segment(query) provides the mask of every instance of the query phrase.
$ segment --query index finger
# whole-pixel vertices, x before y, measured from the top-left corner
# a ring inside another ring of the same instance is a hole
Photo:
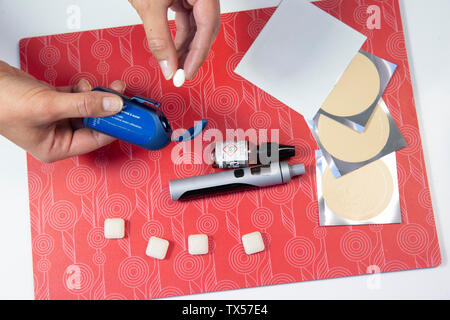
[[[197,31],[191,44],[191,47],[184,63],[184,69],[187,80],[191,80],[207,57],[215,38],[220,29],[220,5],[219,0],[197,0],[194,5],[193,9],[193,13],[197,28]]]
[[[171,79],[178,66],[178,59],[174,42],[173,41],[168,22],[167,13],[170,2],[163,0],[159,0],[143,1],[131,1],[142,20],[147,37],[149,48],[152,53],[158,61],[164,76],[167,80]]]

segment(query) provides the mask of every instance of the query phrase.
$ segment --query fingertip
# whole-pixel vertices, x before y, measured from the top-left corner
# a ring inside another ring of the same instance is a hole
[[[110,88],[113,90],[118,91],[116,92],[123,93],[125,91],[126,87],[126,83],[123,81],[119,80],[115,80],[110,84]]]
[[[198,71],[198,69],[194,70],[195,69],[190,69],[192,70],[185,71],[185,78],[188,82],[189,81],[193,80]]]
[[[92,90],[92,87],[90,83],[87,79],[83,78],[81,79],[80,79],[78,83],[74,86],[73,91],[74,93],[87,92]]]
[[[163,75],[166,80],[171,80],[173,77],[177,68],[177,66],[174,66],[174,63],[170,63],[169,60],[162,60],[160,61],[159,62],[160,68]]]

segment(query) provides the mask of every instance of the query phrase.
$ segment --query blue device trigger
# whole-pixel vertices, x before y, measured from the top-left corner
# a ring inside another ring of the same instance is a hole
[[[206,127],[208,122],[207,121],[208,120],[203,120],[198,121],[194,126],[187,130],[181,135],[176,138],[173,138],[172,141],[179,142],[189,141],[199,135]]]

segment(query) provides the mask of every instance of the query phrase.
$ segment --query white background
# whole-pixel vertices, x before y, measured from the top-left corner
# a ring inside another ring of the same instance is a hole
[[[448,264],[447,249],[450,245],[450,195],[448,186],[450,178],[450,153],[449,149],[450,131],[448,122],[450,118],[450,0],[400,0],[407,47],[424,150],[443,261],[440,267],[429,269],[389,273],[375,276],[360,276],[245,289],[180,297],[183,299],[394,299],[450,299],[450,268]],[[0,0],[0,59],[19,68],[18,40],[25,37],[119,26],[141,23],[138,17],[127,0],[39,0]],[[34,299],[30,231],[25,152],[0,136],[0,299]],[[222,12],[235,11],[277,5],[280,0],[222,0]],[[81,8],[81,29],[71,31],[67,26],[67,8],[74,4]]]

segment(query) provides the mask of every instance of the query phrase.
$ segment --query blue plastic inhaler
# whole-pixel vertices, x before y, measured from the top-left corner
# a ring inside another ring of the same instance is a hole
[[[139,96],[128,97],[113,90],[101,87],[97,87],[92,90],[112,93],[120,96],[123,100],[124,106],[122,111],[112,116],[91,118],[84,118],[83,121],[84,126],[103,133],[128,142],[149,150],[158,150],[164,148],[172,141],[182,142],[190,140],[194,138],[206,128],[207,124],[207,120],[201,120],[196,123],[194,127],[190,128],[181,135],[173,139],[172,136],[172,129],[169,122],[163,113],[160,108],[161,104],[154,100]]]

